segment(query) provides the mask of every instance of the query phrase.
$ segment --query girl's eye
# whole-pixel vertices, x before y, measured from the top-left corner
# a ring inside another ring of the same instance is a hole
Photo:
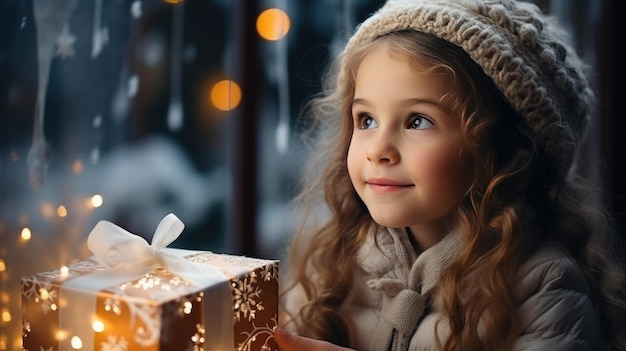
[[[366,114],[359,114],[358,119],[358,124],[357,124],[360,129],[368,129],[375,128],[377,127],[377,123],[374,118]]]
[[[430,120],[422,115],[418,114],[413,114],[415,115],[412,115],[409,121],[408,128],[411,129],[421,130],[422,129],[428,129],[433,127],[434,125]]]

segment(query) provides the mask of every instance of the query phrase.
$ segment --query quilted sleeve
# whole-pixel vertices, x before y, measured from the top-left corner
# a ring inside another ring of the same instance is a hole
[[[521,302],[519,312],[522,332],[515,344],[514,350],[547,350],[551,351],[568,350],[603,350],[603,334],[600,319],[593,306],[586,281],[580,269],[573,261],[562,254],[553,252],[543,253],[530,260],[523,270],[522,278],[516,290]]]

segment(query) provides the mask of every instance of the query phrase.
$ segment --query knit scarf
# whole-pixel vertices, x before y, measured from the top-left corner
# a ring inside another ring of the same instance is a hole
[[[433,291],[440,274],[457,255],[460,249],[460,236],[453,232],[444,237],[440,242],[418,255],[411,245],[406,230],[391,229],[376,233],[378,246],[372,235],[358,253],[358,263],[368,274],[367,285],[374,290],[379,290],[383,292],[383,299],[379,321],[372,340],[372,350],[381,351],[404,351],[408,349],[410,341],[416,330],[430,301]]]

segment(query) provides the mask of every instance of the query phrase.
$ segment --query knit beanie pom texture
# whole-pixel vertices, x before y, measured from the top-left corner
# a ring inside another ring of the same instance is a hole
[[[590,118],[590,107],[593,96],[584,72],[585,65],[568,42],[566,34],[557,24],[553,18],[545,15],[532,3],[508,0],[389,0],[386,4],[360,25],[346,46],[346,51],[359,47],[389,33],[405,30],[416,30],[434,35],[463,48],[494,82],[513,107],[523,116],[534,131],[539,149],[546,157],[556,177],[565,178],[571,169],[578,150],[583,141]]]

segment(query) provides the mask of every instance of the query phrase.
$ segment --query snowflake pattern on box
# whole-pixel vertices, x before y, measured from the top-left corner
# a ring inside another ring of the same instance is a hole
[[[231,280],[231,290],[233,294],[234,304],[234,321],[242,321],[242,317],[251,322],[255,318],[256,312],[264,309],[263,305],[259,298],[260,298],[262,291],[255,283],[257,283],[257,273],[253,270],[247,276],[242,279],[236,277]],[[236,256],[214,254],[210,255],[197,254],[197,255],[186,256],[189,260],[200,263],[211,264],[221,261],[226,266],[246,267],[251,270],[262,265],[260,279],[264,281],[278,280],[278,266],[276,263],[263,265],[266,261],[258,259]],[[227,274],[232,273],[225,269],[222,270]]]
[[[247,337],[244,341],[238,345],[237,351],[251,351],[252,343],[262,335],[267,335],[264,343],[261,347],[260,351],[278,351],[277,349],[273,349],[269,344],[268,346],[268,341],[273,339],[273,328],[278,325],[276,318],[271,318],[272,324],[271,326],[269,323],[264,326],[256,326],[254,322],[252,323],[253,329],[251,332],[246,332],[242,333]]]
[[[230,284],[233,300],[233,322],[247,321],[251,322],[252,330],[242,332],[243,341],[237,343],[236,351],[252,351],[254,347],[263,351],[279,351],[271,346],[269,341],[273,340],[273,328],[277,326],[277,317],[273,317],[266,325],[257,325],[255,320],[258,312],[263,311],[266,307],[261,299],[263,291],[257,283],[261,282],[278,281],[278,266],[276,262],[270,264],[265,260],[236,256],[216,254],[198,254],[185,257],[195,262],[210,264],[222,269],[225,274],[234,275]],[[242,276],[235,275],[228,267],[245,267],[251,271],[247,274]],[[253,345],[258,340],[264,340],[263,345]]]
[[[264,267],[263,279],[267,281],[278,278],[278,265],[275,263],[269,265],[267,260],[246,257],[221,254],[208,253],[200,253],[186,256],[187,259],[194,262],[214,265],[221,269],[224,273],[232,275],[233,273],[228,267],[241,267],[250,271],[262,266]]]
[[[128,351],[128,341],[124,337],[120,337],[113,335],[109,335],[106,342],[101,342],[99,351]]]
[[[31,299],[40,304],[44,315],[58,308],[58,291],[51,286],[51,281],[63,281],[88,273],[100,271],[104,268],[99,262],[89,259],[72,264],[70,267],[66,266],[51,271],[39,273],[34,275],[21,278],[21,289],[22,297],[26,299]]]
[[[233,294],[234,305],[233,303],[234,314],[233,318],[237,321],[241,321],[242,317],[250,321],[254,320],[256,316],[256,312],[265,309],[260,299],[262,291],[255,283],[257,282],[256,277],[256,273],[253,271],[246,277],[243,280],[235,278],[231,284],[231,290]]]

